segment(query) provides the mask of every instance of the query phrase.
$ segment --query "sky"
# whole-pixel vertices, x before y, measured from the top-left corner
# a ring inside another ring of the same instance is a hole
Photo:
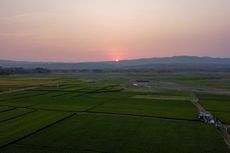
[[[203,56],[222,57],[230,57],[230,0],[0,0],[0,59],[36,61],[57,61],[72,62],[95,61],[101,61],[130,59],[154,57],[159,57],[187,55]]]

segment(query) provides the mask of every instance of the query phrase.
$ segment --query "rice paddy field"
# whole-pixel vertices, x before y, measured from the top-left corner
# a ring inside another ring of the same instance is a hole
[[[122,79],[118,74],[112,75],[107,75],[107,78],[99,77],[83,74],[71,75],[25,76],[1,77],[0,86],[0,153],[229,153],[228,148],[223,138],[216,127],[210,124],[204,124],[197,119],[198,112],[195,106],[190,102],[191,92],[170,90],[159,88],[153,88],[146,84],[136,87],[132,86],[132,82],[139,76],[136,75],[128,81],[127,73]],[[203,106],[220,118],[222,122],[230,123],[230,96],[224,95],[202,94],[197,94]],[[143,74],[144,77],[150,78],[151,74]],[[157,76],[154,73],[152,77]]]
[[[223,122],[227,124],[230,124],[230,95],[224,95],[206,94],[199,94],[198,96],[200,100],[200,102],[207,110],[211,112],[216,116]]]

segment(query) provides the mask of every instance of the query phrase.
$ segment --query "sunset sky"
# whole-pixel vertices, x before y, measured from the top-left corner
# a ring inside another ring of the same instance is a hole
[[[138,58],[189,55],[224,57],[230,57],[230,0],[0,0],[0,59],[39,61],[63,61],[70,62],[97,61],[131,59]]]

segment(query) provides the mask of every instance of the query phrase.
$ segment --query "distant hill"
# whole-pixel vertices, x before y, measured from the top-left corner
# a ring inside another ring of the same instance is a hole
[[[220,58],[206,57],[188,56],[174,56],[172,57],[153,58],[147,58],[131,60],[122,61],[121,63],[125,64],[126,65],[138,65],[155,64],[164,64],[181,63],[197,63],[214,64],[230,64],[230,58]]]
[[[32,68],[36,68],[38,67],[48,69],[58,70],[77,69],[75,70],[84,69],[147,69],[166,68],[181,67],[185,69],[186,69],[186,65],[191,68],[195,66],[195,67],[199,68],[199,66],[211,67],[222,68],[226,68],[230,69],[230,58],[219,58],[207,57],[187,56],[174,56],[174,57],[152,58],[137,59],[131,60],[125,60],[117,62],[112,61],[100,62],[93,62],[77,63],[45,62],[34,62],[20,61],[0,60],[0,66],[3,67],[13,67]]]

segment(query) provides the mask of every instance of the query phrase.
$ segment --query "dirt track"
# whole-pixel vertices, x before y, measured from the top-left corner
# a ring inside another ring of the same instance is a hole
[[[192,94],[191,98],[191,102],[195,105],[199,113],[200,112],[208,112],[202,107],[204,106],[200,105],[199,100],[196,96],[195,94]]]

